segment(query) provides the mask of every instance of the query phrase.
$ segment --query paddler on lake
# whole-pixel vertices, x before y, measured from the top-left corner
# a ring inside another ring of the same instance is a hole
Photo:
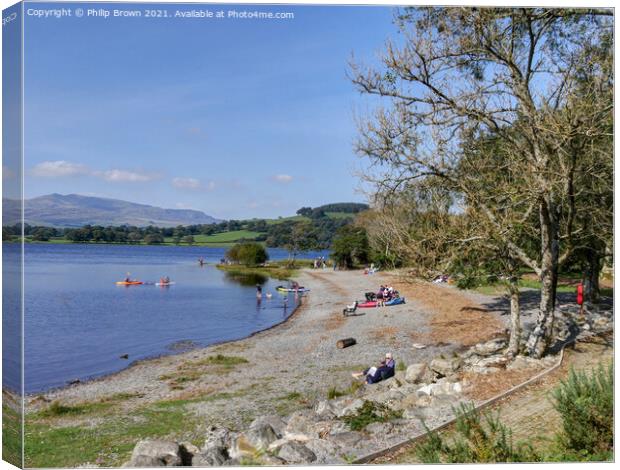
[[[258,285],[257,283],[256,288],[256,297],[260,299],[261,297],[262,299],[262,288],[259,283]]]
[[[201,267],[205,264],[203,256],[202,258],[201,256],[198,260],[199,264]]]

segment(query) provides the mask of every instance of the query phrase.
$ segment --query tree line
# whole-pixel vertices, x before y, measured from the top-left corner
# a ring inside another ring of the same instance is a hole
[[[504,279],[511,298],[511,354],[526,353],[539,358],[552,342],[554,313],[559,272],[573,268],[583,271],[587,300],[598,301],[598,281],[603,264],[611,261],[613,234],[613,12],[602,9],[499,8],[410,8],[400,9],[394,18],[400,40],[387,43],[379,67],[351,62],[348,75],[361,94],[378,96],[382,102],[375,112],[360,119],[356,151],[372,165],[364,178],[373,188],[373,210],[358,217],[357,224],[366,230],[371,248],[385,264],[411,266],[422,274],[449,272],[472,278],[492,273]],[[534,271],[542,283],[536,326],[527,339],[524,351],[520,347],[521,341],[518,279],[523,270]]]

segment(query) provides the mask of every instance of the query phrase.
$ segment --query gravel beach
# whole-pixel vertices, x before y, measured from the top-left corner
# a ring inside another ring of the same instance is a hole
[[[345,388],[350,385],[352,372],[377,363],[388,351],[393,353],[397,363],[425,362],[441,354],[449,355],[463,345],[455,341],[432,341],[431,327],[437,313],[428,306],[444,297],[453,306],[461,301],[473,302],[471,309],[477,310],[475,301],[450,286],[422,285],[402,285],[396,276],[385,274],[365,275],[359,271],[308,270],[300,271],[297,281],[313,290],[304,297],[302,306],[285,322],[241,340],[139,362],[116,374],[29,397],[28,410],[38,409],[55,400],[69,404],[101,400],[111,396],[126,395],[123,405],[128,410],[146,403],[164,400],[187,399],[210,396],[215,399],[191,403],[192,411],[214,424],[240,428],[262,413],[277,411],[284,414],[317,399],[324,399],[330,387]],[[376,291],[380,284],[394,284],[408,300],[405,305],[357,310],[357,315],[344,317],[341,311],[346,304],[363,298],[366,291]],[[248,360],[227,369],[204,366],[205,361],[216,354]],[[495,333],[505,320],[498,315],[477,312],[487,328],[490,324]],[[357,345],[337,350],[336,341],[349,337],[356,338]],[[476,340],[490,333],[483,330],[473,332]],[[463,332],[463,326],[457,322],[451,327]]]

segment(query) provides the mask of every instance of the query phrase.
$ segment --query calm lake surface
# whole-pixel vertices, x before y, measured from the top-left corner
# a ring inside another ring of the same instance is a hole
[[[203,257],[209,263],[217,263],[224,255],[226,248],[154,246],[72,245],[28,244],[25,249],[25,313],[24,317],[25,389],[27,393],[64,385],[75,379],[83,380],[121,370],[136,360],[181,351],[188,343],[201,346],[242,338],[285,320],[299,303],[297,298],[276,293],[275,288],[281,281],[266,279],[234,279],[210,265],[200,267],[196,259]],[[169,276],[176,284],[165,288],[153,285],[117,286],[114,281],[122,280],[129,271],[132,279],[155,282],[162,276]],[[19,244],[5,244],[3,255],[5,259],[4,274],[11,278],[11,259],[17,259]],[[274,297],[256,302],[256,282],[262,283],[263,293],[272,292]],[[288,255],[283,249],[269,249],[271,260],[285,259]],[[19,375],[14,375],[5,385],[19,384]],[[6,360],[10,360],[18,351],[4,350]],[[303,257],[327,256],[326,252],[312,252]],[[124,354],[129,354],[129,360],[119,358]]]

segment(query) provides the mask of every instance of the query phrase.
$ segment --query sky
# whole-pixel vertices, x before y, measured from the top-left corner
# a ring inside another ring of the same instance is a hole
[[[152,9],[166,9],[168,18],[145,18],[146,4],[65,4],[25,3],[24,104],[25,198],[54,193],[72,193],[115,198],[169,208],[192,208],[222,219],[289,216],[301,207],[336,202],[366,202],[356,172],[366,164],[355,154],[356,114],[366,114],[376,103],[359,93],[345,75],[351,55],[367,64],[376,62],[387,38],[397,36],[391,7],[358,7],[155,4]],[[230,10],[294,13],[294,19],[200,18],[174,17],[176,11],[189,12],[196,10],[223,11],[227,17]],[[39,11],[69,8],[73,16],[34,16]],[[141,11],[142,17],[112,17],[114,9]],[[110,17],[88,15],[89,9],[110,11]],[[82,7],[84,16],[75,17],[75,8]]]

